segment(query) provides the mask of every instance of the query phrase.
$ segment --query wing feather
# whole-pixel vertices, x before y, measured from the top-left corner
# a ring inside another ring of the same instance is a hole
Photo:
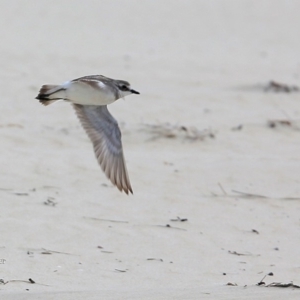
[[[82,125],[93,144],[96,157],[103,171],[111,181],[120,191],[124,191],[127,195],[129,192],[133,193],[125,163],[121,139],[121,133],[117,122],[108,111],[107,106],[82,105],[76,104],[72,104]]]

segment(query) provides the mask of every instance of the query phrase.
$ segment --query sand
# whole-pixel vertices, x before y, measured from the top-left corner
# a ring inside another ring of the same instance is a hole
[[[265,90],[271,80],[298,86],[300,73],[299,1],[270,0],[202,1],[78,1],[14,1],[2,0],[0,13],[1,53],[0,85],[1,105],[0,138],[1,144],[0,169],[0,299],[294,299],[300,299],[300,290],[296,288],[266,287],[273,282],[300,284],[299,260],[300,166],[299,144],[300,126],[299,92]],[[113,187],[97,165],[90,143],[69,104],[60,102],[45,108],[34,99],[41,85],[47,83],[59,83],[88,74],[102,74],[110,77],[128,80],[141,96],[132,95],[108,107],[122,128],[124,150],[134,195],[128,196]],[[187,138],[186,129],[194,133],[206,135],[203,139]],[[263,280],[265,284],[257,286],[264,276],[272,273]],[[156,125],[159,129],[155,134],[151,131]]]

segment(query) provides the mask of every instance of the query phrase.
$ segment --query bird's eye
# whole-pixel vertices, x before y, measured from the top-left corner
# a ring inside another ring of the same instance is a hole
[[[125,85],[123,85],[119,88],[123,91],[128,91],[128,87]]]

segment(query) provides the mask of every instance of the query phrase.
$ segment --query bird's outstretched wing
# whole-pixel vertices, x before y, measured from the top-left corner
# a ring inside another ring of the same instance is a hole
[[[121,133],[117,122],[109,112],[106,106],[83,105],[73,104],[77,115],[82,125],[93,144],[96,157],[102,169],[106,175],[117,188],[121,191],[124,191],[127,195],[129,192],[133,193],[126,167],[122,148]]]

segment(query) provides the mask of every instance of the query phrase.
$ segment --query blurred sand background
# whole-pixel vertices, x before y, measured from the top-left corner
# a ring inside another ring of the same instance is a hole
[[[0,77],[1,118],[0,195],[0,299],[300,299],[298,289],[255,286],[267,273],[274,273],[263,280],[267,284],[275,282],[300,284],[300,184],[299,130],[300,126],[299,92],[264,91],[270,80],[298,86],[300,77],[299,1],[269,0],[151,1],[123,0],[116,1],[40,0],[15,1],[1,0],[0,5],[1,62]],[[123,144],[134,195],[126,196],[113,187],[97,165],[91,145],[69,104],[63,102],[45,108],[34,99],[41,85],[47,83],[59,83],[88,74],[102,74],[109,77],[128,80],[141,96],[132,95],[109,106],[110,111],[119,122],[123,135]],[[195,140],[187,139],[183,130],[156,136],[149,130],[157,125],[164,127],[166,122],[173,128],[182,126],[212,132],[215,137]],[[269,120],[275,120],[275,127],[268,126]],[[170,221],[180,217],[187,221]]]

